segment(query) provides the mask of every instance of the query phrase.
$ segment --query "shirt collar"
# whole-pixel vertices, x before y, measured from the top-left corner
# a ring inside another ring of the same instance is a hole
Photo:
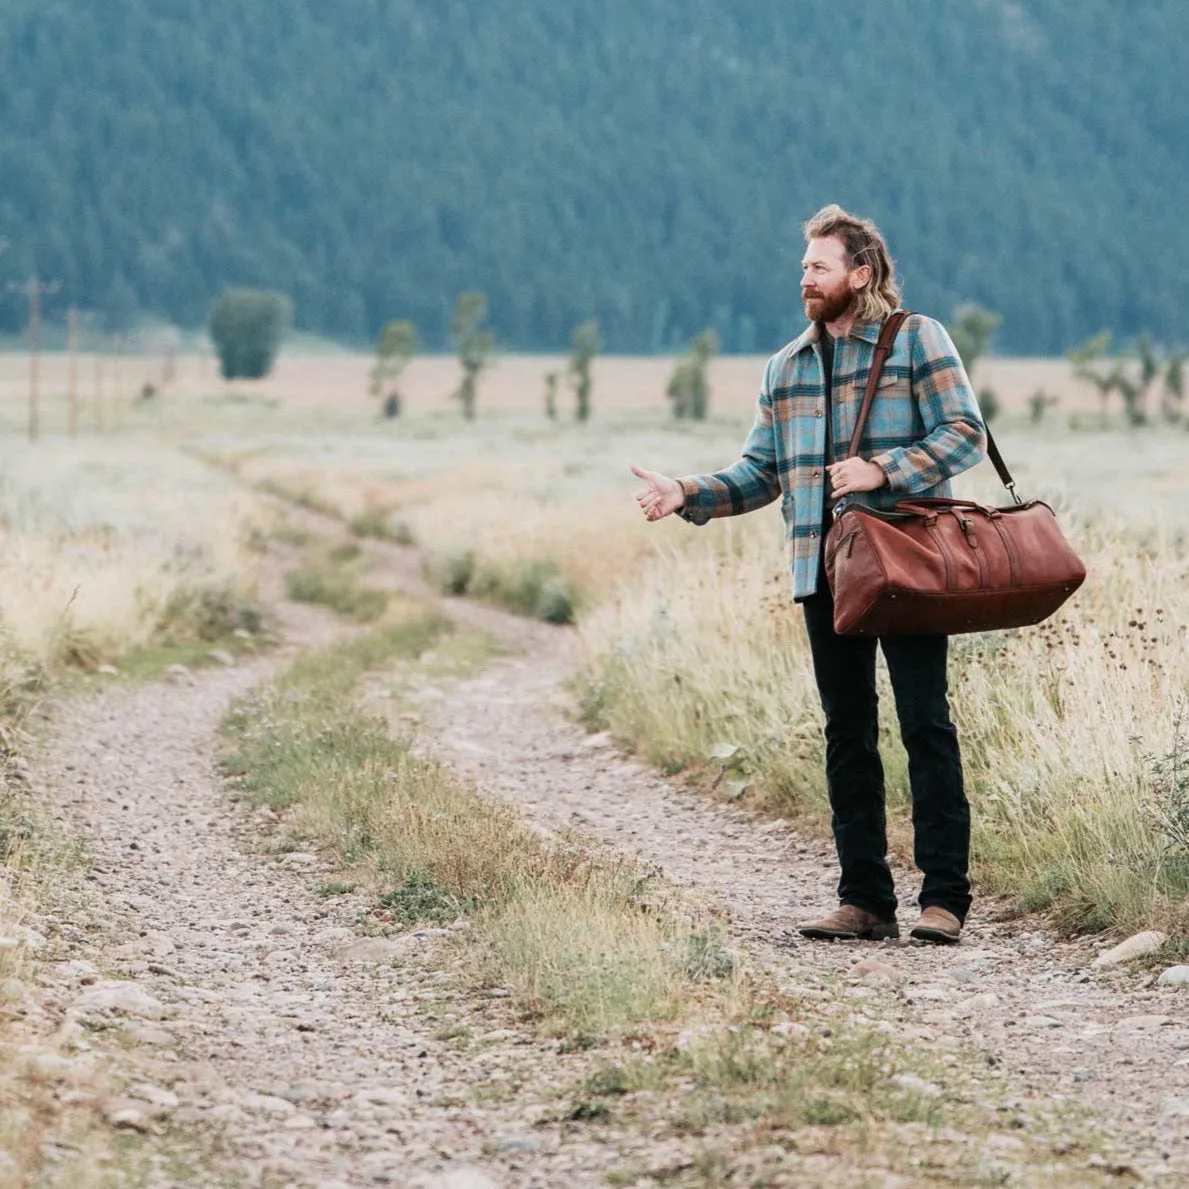
[[[877,343],[882,324],[880,320],[855,321],[847,337],[860,339],[871,344]],[[792,354],[796,354],[818,343],[819,337],[818,324],[814,322],[809,324],[799,337],[793,343]]]

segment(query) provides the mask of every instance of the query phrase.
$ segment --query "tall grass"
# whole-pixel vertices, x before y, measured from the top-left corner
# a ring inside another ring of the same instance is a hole
[[[255,597],[257,559],[249,547],[250,529],[260,519],[252,499],[227,480],[173,449],[156,444],[109,441],[47,444],[34,454],[8,443],[0,451],[3,478],[0,482],[0,618],[12,647],[25,656],[51,662],[97,663],[171,639],[209,638],[215,612],[222,626],[253,631],[259,620]]]
[[[1092,576],[1074,603],[1041,628],[952,640],[951,693],[974,811],[976,870],[981,890],[1013,897],[1022,909],[1051,908],[1068,928],[1091,929],[1158,923],[1183,932],[1189,925],[1189,849],[1169,833],[1168,781],[1161,779],[1158,758],[1176,754],[1176,711],[1189,695],[1189,548],[1167,532],[1081,525],[1076,536]],[[819,708],[800,614],[789,600],[786,577],[767,527],[744,522],[705,537],[696,548],[658,557],[642,580],[587,617],[582,629],[587,651],[578,688],[588,721],[611,730],[669,769],[714,769],[717,743],[739,747],[729,763],[750,780],[750,796],[777,813],[820,815],[824,802]],[[906,765],[884,680],[882,730],[897,845],[908,854]]]

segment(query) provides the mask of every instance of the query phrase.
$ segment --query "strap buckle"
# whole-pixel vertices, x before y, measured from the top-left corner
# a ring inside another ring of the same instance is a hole
[[[1016,483],[1013,481],[1005,484],[1006,488],[1010,493],[1014,503],[1018,506],[1022,505],[1024,501],[1016,491]]]

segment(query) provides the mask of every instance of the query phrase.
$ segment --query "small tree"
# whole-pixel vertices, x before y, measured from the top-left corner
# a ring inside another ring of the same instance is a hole
[[[1108,420],[1108,406],[1110,394],[1117,386],[1122,373],[1118,363],[1112,364],[1108,357],[1112,334],[1105,330],[1070,350],[1067,355],[1076,377],[1094,386],[1099,396],[1102,427],[1106,428]]]
[[[708,328],[698,334],[691,343],[688,356],[678,362],[667,388],[667,396],[673,403],[674,414],[678,419],[704,420],[708,412],[709,402],[709,385],[707,374],[709,364],[719,350],[720,344],[716,330]]]
[[[395,418],[400,412],[400,396],[396,384],[403,371],[420,347],[419,337],[413,324],[409,320],[389,321],[383,329],[377,342],[376,361],[372,369],[370,381],[370,392],[374,397],[386,392],[383,407],[384,415],[389,418]]]
[[[576,417],[579,422],[585,422],[590,416],[590,399],[593,383],[590,370],[593,359],[602,347],[597,320],[587,320],[574,329],[572,340],[572,353],[568,369],[576,400]]]
[[[230,289],[221,294],[212,307],[208,327],[211,338],[220,359],[221,373],[224,379],[257,379],[268,375],[272,368],[283,337],[292,320],[292,302],[287,296],[278,293],[247,289]]]
[[[1185,387],[1185,376],[1184,372],[1186,357],[1185,352],[1178,352],[1168,360],[1163,383],[1162,412],[1165,420],[1171,423],[1180,420],[1184,401]]]
[[[460,384],[454,395],[461,405],[466,420],[474,420],[478,376],[488,364],[493,345],[493,335],[489,329],[483,328],[482,323],[486,320],[488,309],[486,297],[479,291],[466,291],[459,295],[451,323],[451,331],[463,373]]]
[[[557,390],[559,374],[555,371],[545,374],[545,412],[548,419],[555,422],[558,418],[557,401]]]

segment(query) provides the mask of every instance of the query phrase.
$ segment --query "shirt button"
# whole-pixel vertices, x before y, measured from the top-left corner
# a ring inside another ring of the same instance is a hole
[[[815,417],[820,418],[823,416],[823,412],[821,408],[815,409]]]
[[[818,536],[818,531],[815,529],[810,531],[810,535],[811,539],[816,539]]]
[[[820,470],[814,469],[811,473],[811,477],[816,478],[820,477]]]

